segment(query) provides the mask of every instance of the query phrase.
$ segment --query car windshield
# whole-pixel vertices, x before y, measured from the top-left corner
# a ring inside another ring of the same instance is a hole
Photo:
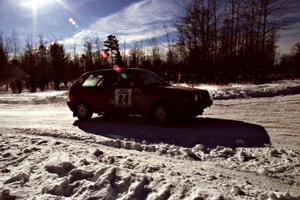
[[[144,85],[149,86],[168,86],[169,84],[164,80],[154,73],[147,71],[143,71],[139,73],[141,79]]]

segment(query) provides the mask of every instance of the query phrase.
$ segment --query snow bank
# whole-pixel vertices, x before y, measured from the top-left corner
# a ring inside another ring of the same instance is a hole
[[[66,91],[48,91],[46,92],[27,93],[17,94],[0,94],[0,104],[26,104],[24,105],[31,104],[36,104],[34,105],[43,104],[60,103],[64,103],[67,101],[68,97],[68,92]]]
[[[283,95],[287,95],[300,94],[300,79],[296,80],[287,80],[277,81],[272,83],[255,85],[253,84],[241,84],[219,85],[196,85],[178,84],[179,86],[199,88],[200,89],[204,89],[208,90],[210,94],[213,99],[224,100],[229,99],[246,98],[267,97],[271,97]]]
[[[271,178],[276,175],[278,180],[287,181],[286,177],[295,178],[296,182],[288,186],[298,187],[300,182],[296,180],[299,169],[299,152],[273,148],[269,147],[252,149],[242,148],[235,149],[223,147],[208,149],[204,146],[199,144],[192,148],[183,148],[172,145],[158,144],[153,148],[145,148],[151,144],[143,144],[132,141],[110,140],[120,142],[114,143],[109,143],[96,136],[83,138],[79,136],[66,137],[68,133],[42,132],[33,129],[26,130],[22,133],[0,133],[0,199],[117,199],[121,200],[142,199],[151,200],[174,199],[253,199],[278,200],[299,199],[300,197],[283,189],[263,189],[264,185],[253,182],[251,180],[263,180],[263,177]],[[260,174],[260,168],[265,168],[268,173]],[[237,175],[245,171],[245,178]],[[121,148],[132,149],[130,152]]]

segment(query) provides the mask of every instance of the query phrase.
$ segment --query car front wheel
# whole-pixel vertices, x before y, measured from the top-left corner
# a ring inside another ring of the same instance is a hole
[[[76,116],[77,116],[79,120],[86,120],[91,118],[93,113],[92,112],[90,108],[89,108],[87,104],[83,103],[79,103],[76,108]]]

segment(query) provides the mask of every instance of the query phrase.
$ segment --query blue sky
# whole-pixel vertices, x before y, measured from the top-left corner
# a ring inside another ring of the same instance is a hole
[[[183,5],[184,0],[0,0],[0,30],[6,35],[10,35],[13,30],[17,32],[21,40],[25,40],[28,34],[32,33],[35,38],[39,34],[43,34],[47,39],[63,41],[67,45],[72,45],[73,43],[82,44],[82,39],[88,36],[98,36],[103,39],[109,34],[113,34],[117,35],[121,43],[125,41],[128,43],[154,37],[162,37],[167,31],[172,32],[176,30],[170,26],[174,23],[176,18],[184,9]],[[288,53],[293,44],[300,41],[300,0],[287,0],[289,7],[288,12],[282,16],[287,26],[285,29],[279,32],[278,48],[281,53]]]

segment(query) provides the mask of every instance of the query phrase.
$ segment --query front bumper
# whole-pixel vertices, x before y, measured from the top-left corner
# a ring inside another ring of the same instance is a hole
[[[193,116],[202,115],[203,112],[205,108],[210,107],[213,103],[214,102],[210,99],[206,99],[208,100],[202,100],[195,102],[187,104],[184,105],[186,106],[178,106],[177,109],[177,114],[182,115]]]

